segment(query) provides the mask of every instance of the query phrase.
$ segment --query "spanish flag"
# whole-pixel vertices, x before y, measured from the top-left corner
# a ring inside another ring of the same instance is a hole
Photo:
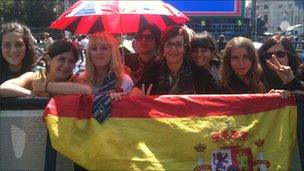
[[[295,98],[281,99],[278,94],[255,94],[251,95],[245,94],[243,95],[179,95],[135,97],[124,97],[122,101],[112,104],[112,112],[110,118],[103,123],[99,123],[92,115],[92,96],[59,96],[51,99],[45,110],[44,117],[50,135],[53,148],[59,152],[85,168],[91,170],[232,170],[289,170],[291,159],[296,137],[296,105]]]

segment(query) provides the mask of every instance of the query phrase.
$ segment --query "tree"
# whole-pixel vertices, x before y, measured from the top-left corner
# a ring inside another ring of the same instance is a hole
[[[63,5],[62,3],[58,1],[44,0],[45,1],[41,0],[39,1],[25,1],[24,7],[26,22],[29,26],[34,27],[48,27],[51,23],[53,21],[60,15],[58,14],[63,12]]]
[[[1,0],[3,1],[0,1],[0,10],[1,18],[2,22],[5,22],[17,20],[24,20],[23,15],[23,2],[21,1]]]
[[[0,3],[0,7],[1,21],[4,22],[14,21],[18,21],[27,25],[31,27],[48,27],[52,21],[54,21],[63,11],[63,5],[62,0],[1,0]]]

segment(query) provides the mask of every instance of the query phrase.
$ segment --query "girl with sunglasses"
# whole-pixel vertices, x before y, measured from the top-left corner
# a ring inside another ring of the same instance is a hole
[[[289,66],[285,66],[281,64],[280,63],[276,58],[277,57],[272,56],[271,58],[266,61],[268,66],[276,72],[279,77],[286,85],[288,89],[293,91],[294,90],[302,90],[301,94],[302,93],[303,95],[304,86],[304,82],[302,81],[301,81],[295,77],[292,70]]]
[[[140,79],[145,68],[152,62],[158,59],[157,55],[157,51],[159,46],[160,36],[160,31],[156,25],[144,24],[143,24],[135,36],[135,45],[137,52],[138,53],[129,54],[125,54],[124,58],[125,64],[130,70],[130,74],[134,83],[136,84]]]
[[[292,45],[289,39],[283,36],[279,35],[275,35],[266,41],[259,49],[259,56],[262,68],[263,68],[263,78],[264,84],[267,90],[274,89],[282,89],[295,90],[304,89],[300,87],[301,83],[299,82],[304,80],[304,77],[300,70],[300,60],[299,56]],[[288,69],[280,72],[278,66],[282,70],[283,68]],[[289,73],[289,77],[285,77],[282,75],[288,76]],[[278,67],[275,69],[274,65]],[[289,78],[287,80],[284,78]],[[288,70],[291,72],[286,71]]]
[[[247,38],[243,37],[235,37],[228,42],[224,50],[223,59],[223,64],[221,69],[221,73],[222,83],[224,93],[234,94],[255,93],[266,93],[264,85],[261,78],[262,70],[260,65],[258,56],[252,41]],[[290,94],[288,91],[271,89],[268,93],[280,93],[282,100],[290,96]]]

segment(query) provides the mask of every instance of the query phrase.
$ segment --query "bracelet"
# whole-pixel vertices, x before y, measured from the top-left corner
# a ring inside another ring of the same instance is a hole
[[[49,81],[46,81],[45,86],[45,90],[44,88],[45,92],[48,92],[47,87],[49,83]]]

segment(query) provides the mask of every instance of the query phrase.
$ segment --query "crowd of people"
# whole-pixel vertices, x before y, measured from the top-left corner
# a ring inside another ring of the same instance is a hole
[[[29,28],[19,23],[12,22],[2,25],[0,34],[1,52],[0,56],[1,68],[1,80],[0,93],[1,97],[44,96],[51,96],[71,94],[108,94],[114,101],[121,100],[123,96],[161,95],[176,94],[232,94],[255,93],[280,93],[284,98],[289,96],[289,91],[296,91],[303,94],[304,86],[304,74],[303,62],[287,37],[276,35],[266,40],[258,50],[254,46],[252,40],[244,37],[235,37],[227,41],[222,35],[217,42],[209,32],[197,33],[185,26],[171,26],[162,32],[154,25],[143,25],[135,35],[134,44],[135,53],[121,52],[120,42],[111,34],[106,32],[96,33],[88,36],[82,36],[82,44],[76,38],[60,40],[49,40],[49,35],[45,35],[48,44],[43,55],[38,56],[35,50],[35,43]],[[80,62],[84,69],[75,71],[76,64]]]

